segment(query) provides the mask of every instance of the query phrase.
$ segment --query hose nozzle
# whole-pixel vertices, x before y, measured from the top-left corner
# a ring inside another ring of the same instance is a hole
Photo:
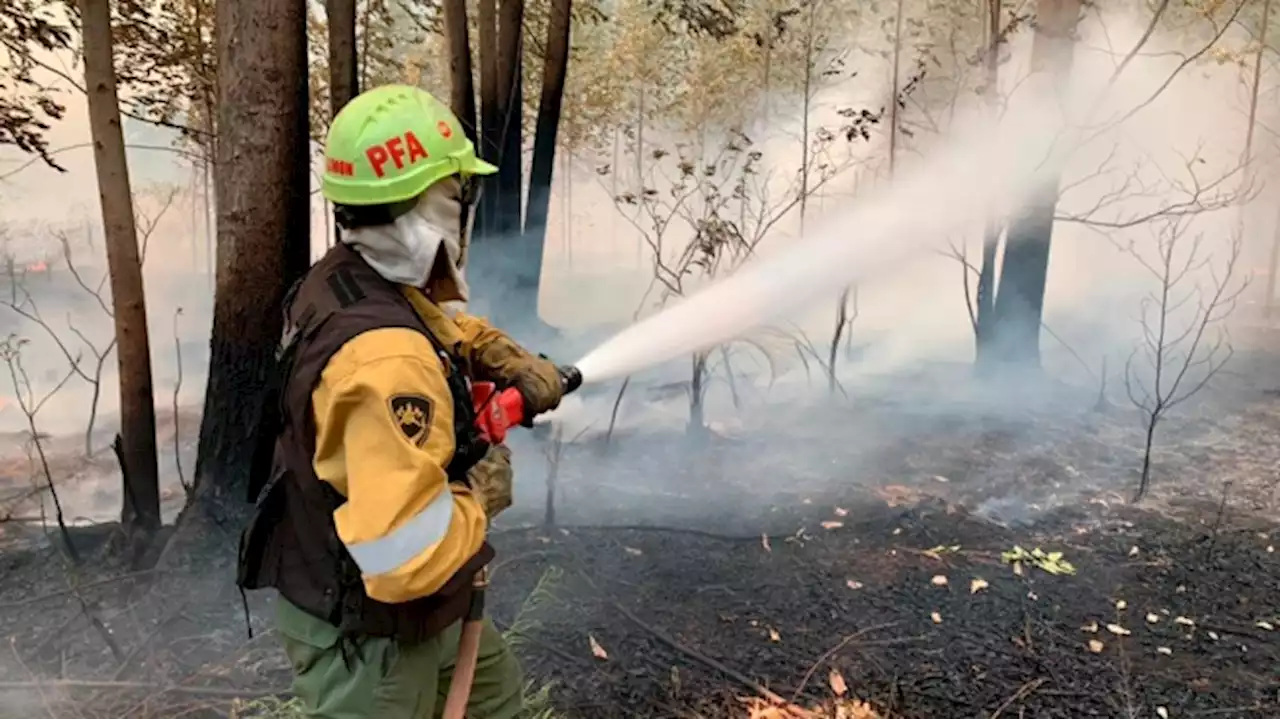
[[[573,392],[579,388],[583,382],[583,377],[581,371],[575,366],[566,365],[558,367],[558,371],[561,379],[563,394],[568,394]]]

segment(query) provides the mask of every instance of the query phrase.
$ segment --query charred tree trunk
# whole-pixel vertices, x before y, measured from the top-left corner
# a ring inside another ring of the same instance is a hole
[[[462,122],[466,136],[478,145],[479,141],[476,129],[476,103],[468,29],[468,22],[466,0],[443,0],[444,27],[450,50],[451,96],[451,109]]]
[[[552,0],[539,109],[537,117],[529,189],[527,218],[522,239],[521,271],[517,276],[517,291],[530,300],[525,306],[536,310],[538,292],[543,260],[557,140],[568,61],[571,20],[571,0]]]
[[[993,217],[989,217],[983,235],[982,257],[976,291],[975,334],[976,363],[980,369],[989,365],[992,357],[990,337],[991,333],[990,326],[993,321],[996,261],[1001,238],[1001,224]],[[984,90],[990,121],[994,123],[999,121],[999,52],[1001,37],[1001,26],[1002,0],[987,0],[987,25],[988,45],[986,49]]]
[[[356,0],[326,0],[328,24],[331,117],[336,116],[341,109],[359,93],[359,83],[357,57]]]
[[[1001,365],[1038,371],[1040,360],[1039,341],[1055,211],[1059,192],[1058,183],[1055,179],[1044,183],[1028,200],[1026,205],[1011,219],[995,301],[989,348]],[[1071,68],[1075,31],[1080,16],[1081,0],[1039,0],[1032,52],[1032,72],[1043,74],[1041,91],[1048,95],[1063,92]]]
[[[145,294],[125,146],[122,132],[113,57],[113,41],[109,0],[78,0],[81,14],[86,90],[111,287],[119,373],[121,458],[124,496],[121,523],[130,538],[145,539],[161,527],[160,502],[156,448],[156,426]]]
[[[523,174],[522,159],[523,115],[523,80],[522,65],[524,0],[499,0],[498,27],[497,35],[498,51],[496,72],[500,131],[498,174],[497,183],[500,188],[500,201],[495,208],[495,234],[505,242],[513,240],[521,232],[523,216]]]
[[[196,471],[197,493],[202,500],[243,497],[255,439],[263,388],[281,332],[281,302],[288,287],[307,270],[310,261],[306,54],[306,0],[222,0],[217,6],[220,105],[218,155],[215,171],[217,206],[217,271],[209,372]]]
[[[496,15],[496,0],[479,0],[478,19],[478,29],[480,69],[480,121],[477,149],[481,157],[492,164],[498,164],[501,144],[498,73],[498,45]],[[481,199],[475,229],[478,236],[487,237],[493,234],[495,209],[501,202],[501,188],[496,182],[488,181]]]
[[[359,93],[359,70],[357,62],[356,0],[326,0],[329,45],[328,54],[331,119],[337,116],[340,110]],[[341,231],[336,222],[332,222],[331,239],[335,243],[341,240]],[[329,223],[326,218],[326,236],[330,236]],[[325,210],[328,213],[328,203],[324,202]]]

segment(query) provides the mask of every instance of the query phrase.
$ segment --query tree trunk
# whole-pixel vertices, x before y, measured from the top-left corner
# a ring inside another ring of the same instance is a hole
[[[522,27],[524,0],[499,0],[498,27],[498,51],[496,72],[500,134],[497,184],[500,188],[500,201],[495,208],[495,235],[505,242],[513,240],[519,235],[522,227],[523,171],[522,163],[523,87],[522,59],[523,39]]]
[[[498,42],[496,24],[496,0],[479,0],[478,20],[479,56],[481,68],[480,75],[480,122],[477,149],[482,159],[496,165],[498,161],[501,138],[498,80]],[[490,180],[485,183],[485,190],[481,197],[475,228],[478,237],[487,237],[493,233],[495,209],[500,203],[501,189],[496,182]]]
[[[975,326],[975,361],[980,370],[991,364],[990,326],[993,321],[996,262],[1001,238],[1001,223],[994,217],[989,217],[983,234],[982,257],[976,291]],[[999,123],[999,52],[1001,36],[1002,0],[987,0],[987,27],[988,43],[985,61],[985,97],[988,108],[989,122]]]
[[[552,0],[540,101],[537,119],[529,186],[528,215],[522,239],[521,263],[520,272],[515,279],[517,290],[528,302],[525,306],[536,310],[543,259],[557,139],[569,53],[571,0]]]
[[[1011,219],[993,312],[991,348],[1002,365],[1018,365],[1023,369],[1038,370],[1040,365],[1039,341],[1055,211],[1059,190],[1057,181],[1049,181],[1034,193],[1019,213]],[[1042,75],[1047,87],[1040,88],[1049,103],[1052,93],[1062,93],[1071,69],[1075,31],[1080,15],[1080,0],[1039,0],[1032,52],[1032,72]]]
[[[326,0],[326,9],[328,28],[328,54],[331,119],[337,116],[340,110],[359,93],[359,76],[357,60],[356,0]],[[332,222],[332,230],[329,230],[328,205],[325,201],[324,206],[326,214],[326,238],[335,243],[341,240],[341,231],[336,222]]]
[[[443,0],[444,27],[450,50],[451,92],[451,109],[462,122],[466,136],[478,145],[476,126],[476,103],[468,29],[468,22],[466,0]]]
[[[217,273],[209,373],[201,428],[196,477],[198,495],[203,499],[242,498],[255,439],[264,384],[282,328],[281,303],[287,288],[306,271],[310,263],[306,27],[306,0],[222,0],[217,7],[220,102],[218,156],[215,169],[217,212]]]
[[[113,41],[109,0],[79,0],[88,106],[111,287],[119,376],[121,457],[124,497],[121,521],[127,535],[145,537],[161,527],[156,438],[156,426],[145,294],[125,147],[122,131],[113,59]]]
[[[888,169],[890,180],[894,177],[895,171],[899,129],[899,112],[901,100],[900,71],[900,63],[902,44],[903,0],[897,0],[895,16],[894,44],[892,58],[892,71],[891,81],[892,95],[891,101],[888,156]]]
[[[341,109],[359,93],[358,67],[357,63],[356,0],[326,0],[326,7],[328,26],[331,117],[336,116]]]

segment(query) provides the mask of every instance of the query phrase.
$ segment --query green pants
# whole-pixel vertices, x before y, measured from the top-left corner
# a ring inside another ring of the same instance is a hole
[[[342,656],[337,628],[308,614],[279,596],[277,600],[277,622],[294,674],[293,691],[302,703],[303,716],[320,719],[433,719],[441,715],[454,668],[462,622],[458,622],[426,643],[409,646],[384,638],[366,638],[358,655],[348,651],[349,665]],[[475,679],[468,706],[467,719],[512,719],[522,712],[523,677],[517,659],[491,622],[485,621]]]

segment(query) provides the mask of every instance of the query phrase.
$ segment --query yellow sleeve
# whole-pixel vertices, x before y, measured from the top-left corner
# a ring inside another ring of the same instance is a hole
[[[360,568],[368,596],[382,602],[397,603],[432,595],[480,549],[488,524],[481,505],[466,487],[449,484],[445,469],[455,450],[452,400],[441,364],[427,337],[402,327],[368,331],[347,343],[328,363],[312,396],[317,436],[314,466],[320,479],[333,485],[347,500],[333,513],[338,535]]]
[[[504,332],[492,326],[484,319],[459,312],[453,318],[461,334],[461,351],[477,373],[490,375],[478,379],[511,381],[538,359],[518,344]]]

